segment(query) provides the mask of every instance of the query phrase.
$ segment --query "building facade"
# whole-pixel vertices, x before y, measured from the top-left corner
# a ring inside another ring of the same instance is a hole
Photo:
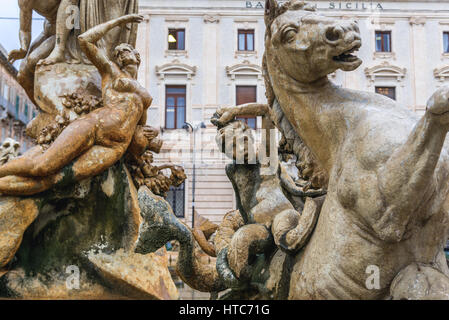
[[[140,25],[137,46],[142,58],[139,80],[155,98],[148,112],[148,124],[161,129],[165,145],[157,160],[163,162],[170,161],[185,165],[188,177],[185,186],[170,193],[169,200],[173,203],[176,214],[191,223],[192,205],[199,214],[218,223],[225,213],[236,208],[232,187],[224,172],[225,163],[216,149],[214,139],[216,131],[209,120],[219,106],[232,106],[248,102],[266,102],[261,66],[264,49],[264,1],[226,0],[140,0],[140,13],[145,16],[145,21]],[[362,46],[358,54],[364,61],[357,71],[350,72],[338,71],[329,76],[333,82],[344,87],[384,94],[420,114],[425,111],[426,101],[438,87],[449,84],[449,0],[395,1],[389,0],[384,2],[356,1],[311,1],[323,14],[338,19],[354,19],[358,21],[362,38]],[[261,119],[244,118],[245,123],[254,128],[261,128]],[[183,129],[185,121],[193,126]],[[195,203],[192,195],[195,183]]]
[[[24,153],[28,149],[33,146],[34,142],[25,133],[26,126],[37,114],[37,110],[26,94],[24,90],[17,81],[17,71],[13,65],[8,62],[7,58],[8,54],[4,48],[0,44],[0,143],[7,138],[12,138],[20,143],[21,147],[20,153]]]

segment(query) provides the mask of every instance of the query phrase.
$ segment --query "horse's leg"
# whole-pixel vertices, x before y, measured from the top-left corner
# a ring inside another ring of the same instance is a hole
[[[58,10],[56,24],[56,42],[53,50],[49,56],[45,59],[38,63],[48,65],[57,63],[65,61],[65,48],[68,36],[71,30],[67,25],[67,21],[70,20],[70,14],[72,14],[69,8],[77,4],[78,0],[61,0]]]
[[[38,156],[32,157],[25,156],[14,159],[0,167],[0,177],[11,175],[41,177],[52,175],[56,173],[93,145],[95,141],[95,134],[96,130],[95,121],[85,118],[74,121],[67,127],[63,131],[53,143],[48,150]]]
[[[417,124],[405,143],[392,154],[385,164],[378,170],[377,174],[379,181],[379,188],[387,207],[372,226],[380,238],[385,240],[396,241],[402,240],[412,213],[417,211],[422,202],[422,198],[431,192],[436,188],[434,172],[449,128],[449,87],[444,87],[436,92],[428,101],[426,113]]]

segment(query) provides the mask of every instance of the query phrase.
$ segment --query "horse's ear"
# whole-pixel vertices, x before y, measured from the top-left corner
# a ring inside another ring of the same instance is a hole
[[[267,26],[275,19],[276,13],[277,10],[279,6],[277,2],[277,0],[266,0],[265,5],[265,22]]]

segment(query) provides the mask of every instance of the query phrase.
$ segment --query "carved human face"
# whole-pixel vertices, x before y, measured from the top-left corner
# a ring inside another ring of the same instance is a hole
[[[14,140],[10,138],[6,138],[0,147],[0,164],[3,164],[7,162],[11,159],[18,156],[20,147],[20,144]]]
[[[139,65],[137,58],[135,53],[133,52],[128,48],[125,48],[120,51],[118,59],[119,60],[121,65],[123,66],[132,65]]]
[[[267,51],[269,59],[276,59],[279,66],[291,77],[303,83],[311,83],[339,69],[346,71],[353,71],[363,62],[357,57],[353,53],[361,47],[361,40],[358,26],[355,21],[334,20],[310,11],[298,10],[288,10],[276,18],[271,25],[271,38],[267,38]]]
[[[137,76],[137,71],[141,61],[140,56],[136,50],[131,46],[126,44],[122,44],[116,47],[115,52],[116,61],[119,66],[122,70],[126,70],[132,73],[133,76]]]
[[[255,161],[255,142],[250,128],[244,123],[240,121],[233,121],[218,131],[216,138],[216,142],[221,152],[225,153],[230,159],[235,159],[240,165],[242,162],[246,163]]]

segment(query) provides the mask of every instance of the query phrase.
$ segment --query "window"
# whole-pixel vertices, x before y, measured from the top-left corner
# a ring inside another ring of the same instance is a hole
[[[391,31],[376,31],[375,34],[375,42],[376,52],[391,52]]]
[[[20,97],[18,96],[16,96],[16,102],[15,106],[16,118],[20,117],[19,116],[20,101]]]
[[[254,51],[254,30],[238,30],[238,51]]]
[[[257,87],[255,86],[237,86],[236,89],[236,105],[240,105],[253,102],[257,102]],[[235,118],[244,122],[250,127],[254,129],[258,128],[257,127],[257,122],[255,117],[249,116],[243,116]]]
[[[182,128],[186,121],[186,86],[166,86],[166,108],[165,127],[168,129],[182,129]]]
[[[394,87],[375,87],[375,92],[379,94],[381,94],[390,98],[394,100],[396,100],[396,88]]]
[[[28,104],[25,103],[24,110],[24,114],[27,119],[28,119],[29,112],[27,111],[29,111],[28,108],[29,110]]]
[[[175,187],[171,186],[166,199],[172,208],[174,213],[176,217],[180,218],[184,218],[185,195],[185,188],[184,183],[178,187]]]
[[[185,29],[169,29],[168,42],[168,46],[169,50],[185,50]]]
[[[9,86],[6,84],[5,83],[3,90],[3,96],[8,102],[9,100]]]
[[[449,53],[449,32],[443,32],[443,47],[444,53]]]

